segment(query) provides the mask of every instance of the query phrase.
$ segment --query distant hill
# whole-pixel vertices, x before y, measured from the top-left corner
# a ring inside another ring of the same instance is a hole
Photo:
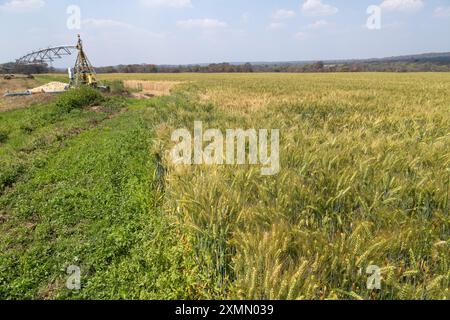
[[[443,53],[429,53],[410,55],[396,56],[381,58],[357,59],[343,59],[321,60],[326,64],[344,64],[386,62],[418,62],[425,63],[423,62],[442,63],[450,63],[450,52],[445,52]],[[297,61],[267,61],[251,62],[252,65],[276,65],[280,66],[293,65],[304,65],[316,63],[319,60],[301,60]],[[231,65],[240,65],[245,64],[244,62],[232,62]]]
[[[407,61],[428,62],[435,62],[450,63],[450,52],[445,52],[447,53],[429,53],[413,55],[398,56],[379,59],[373,59],[371,60],[378,61]]]

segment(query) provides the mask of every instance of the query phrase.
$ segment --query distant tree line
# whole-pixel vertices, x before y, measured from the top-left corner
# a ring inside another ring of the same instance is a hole
[[[101,73],[240,73],[263,72],[298,73],[315,73],[338,72],[450,72],[450,61],[421,61],[407,60],[405,61],[387,61],[365,62],[352,62],[331,64],[327,64],[321,61],[307,64],[284,63],[276,64],[252,64],[248,63],[242,64],[217,63],[206,65],[195,65],[163,66],[151,64],[136,64],[100,67],[95,68],[96,72]],[[18,65],[14,63],[0,64],[0,73],[34,74],[49,73],[66,73],[66,69],[56,69],[47,65]]]
[[[13,63],[6,63],[0,65],[0,73],[5,74],[34,74],[53,73],[57,71],[56,69],[45,64],[35,65],[24,65]]]
[[[99,67],[95,68],[96,72],[101,73],[189,73],[187,72],[196,73],[223,73],[244,72],[246,73],[253,72],[253,66],[249,63],[241,65],[235,65],[227,63],[218,63],[216,64],[211,64],[206,66],[202,65],[191,65],[169,66],[159,66],[151,64],[143,64],[123,65],[103,67]]]
[[[317,62],[317,63],[301,65],[264,66],[262,68],[256,67],[254,72],[264,72],[267,70],[271,70],[271,72],[281,72],[304,73],[317,72],[315,73],[338,72],[450,72],[450,63],[413,62],[370,62],[364,63],[358,62],[352,63],[330,64],[325,64],[322,62]]]
[[[351,63],[329,64],[320,61],[315,63],[305,64],[236,64],[222,63],[206,65],[159,66],[150,64],[139,64],[102,67],[96,68],[97,73],[239,73],[262,72],[315,73],[338,72],[450,72],[450,62],[416,62],[412,61],[386,62],[359,62]]]

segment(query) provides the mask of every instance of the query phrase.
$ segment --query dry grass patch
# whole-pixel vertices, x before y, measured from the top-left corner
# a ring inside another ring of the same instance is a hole
[[[3,94],[0,98],[0,112],[4,112],[10,110],[23,108],[27,108],[33,105],[40,104],[46,104],[52,101],[55,97],[52,95],[31,95],[27,96],[9,97],[3,97]]]
[[[171,89],[182,82],[176,81],[151,81],[129,80],[123,81],[125,88],[138,92],[139,97],[144,96],[142,97],[161,96],[165,96],[170,95]]]

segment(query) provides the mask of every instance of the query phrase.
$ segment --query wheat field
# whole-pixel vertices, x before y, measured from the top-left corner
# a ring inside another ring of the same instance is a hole
[[[31,255],[41,265],[54,265],[76,255],[89,271],[87,285],[79,294],[69,293],[63,289],[61,271],[51,269],[37,281],[20,276],[0,294],[7,297],[38,297],[83,298],[286,299],[450,299],[450,219],[450,75],[435,73],[343,73],[333,74],[125,74],[100,75],[104,81],[126,81],[135,80],[176,83],[169,95],[148,100],[125,99],[126,111],[112,119],[106,118],[104,128],[90,129],[62,147],[62,154],[31,176],[33,182],[23,182],[0,198],[6,216],[29,217],[42,210],[53,212],[51,226],[22,236],[35,244],[47,231],[56,240],[54,224],[66,217],[67,203],[83,218],[78,225],[70,219],[71,230],[64,233],[64,247],[55,246],[51,264],[46,257]],[[275,176],[262,176],[257,165],[209,165],[175,166],[167,154],[173,146],[170,135],[178,128],[193,129],[194,121],[202,121],[205,128],[221,129],[280,129],[281,171]],[[9,240],[2,239],[2,259],[11,263],[0,272],[0,278],[11,280],[9,268],[17,268]],[[366,269],[373,264],[381,269],[381,290],[368,290]],[[86,247],[68,248],[71,237],[81,238]],[[19,231],[9,225],[1,228],[14,238]],[[42,193],[39,202],[28,200],[38,189]],[[19,270],[28,270],[29,260],[22,258]],[[116,240],[101,236],[109,227]],[[97,212],[104,212],[111,224],[106,225]],[[97,171],[88,170],[83,165],[95,166]],[[102,182],[101,192],[91,195]],[[100,229],[87,228],[92,223]]]
[[[132,76],[139,79],[194,81],[179,88],[178,94],[187,96],[193,107],[177,109],[159,130],[161,154],[166,150],[171,130],[182,127],[192,128],[192,120],[201,120],[211,128],[278,128],[281,132],[281,172],[275,177],[261,177],[257,168],[246,166],[195,166],[182,168],[172,167],[168,158],[167,195],[166,211],[186,226],[192,248],[200,264],[207,270],[210,295],[221,298],[258,299],[332,299],[336,298],[377,299],[449,299],[449,279],[450,105],[450,78],[449,74],[361,74],[293,75],[260,74],[254,75],[196,75]],[[367,290],[366,267],[377,264],[382,270],[382,291]]]

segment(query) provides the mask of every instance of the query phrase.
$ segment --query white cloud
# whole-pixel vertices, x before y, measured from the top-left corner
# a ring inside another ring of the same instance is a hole
[[[384,0],[381,5],[381,8],[388,11],[411,12],[421,10],[424,5],[424,4],[423,0]]]
[[[434,12],[435,16],[440,17],[450,17],[450,6],[446,7],[440,7],[436,8]]]
[[[274,13],[272,17],[276,20],[282,20],[291,18],[295,17],[296,13],[295,12],[291,10],[279,9]]]
[[[243,13],[241,16],[241,23],[245,24],[249,23],[250,19],[250,14],[248,13]]]
[[[326,16],[333,15],[339,12],[338,8],[335,7],[327,4],[323,4],[321,0],[306,0],[301,7],[303,14],[304,14],[308,16]]]
[[[164,7],[179,8],[192,7],[192,1],[190,0],[140,0],[141,4],[145,6],[152,7]]]
[[[2,5],[0,5],[0,11],[7,12],[15,13],[19,13],[30,12],[41,8],[45,6],[45,1],[43,0],[11,0]]]
[[[193,28],[210,29],[225,28],[228,26],[227,23],[216,19],[205,18],[203,19],[191,19],[179,21],[177,23],[178,26],[184,28]]]
[[[272,24],[271,22],[267,28],[267,30],[277,30],[282,29],[287,26],[283,23],[277,22],[272,22]]]
[[[87,28],[106,29],[115,29],[119,31],[122,31],[126,33],[144,34],[147,36],[158,38],[163,38],[164,36],[163,34],[155,33],[143,28],[138,27],[128,23],[122,21],[107,19],[95,19],[89,18],[91,19],[86,19],[82,21],[82,25]]]
[[[310,30],[316,30],[325,28],[329,26],[330,24],[325,20],[319,20],[313,23],[308,25],[306,28]]]
[[[83,25],[88,27],[103,28],[112,28],[116,27],[123,28],[131,28],[135,27],[130,24],[121,21],[106,19],[86,19],[82,21]]]
[[[299,32],[295,34],[294,37],[299,40],[305,40],[309,38],[309,35],[305,32]]]

